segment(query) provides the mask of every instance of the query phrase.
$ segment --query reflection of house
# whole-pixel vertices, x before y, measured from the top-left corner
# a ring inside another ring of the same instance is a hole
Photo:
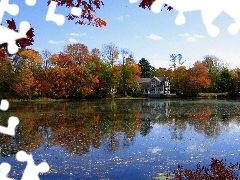
[[[170,94],[170,83],[167,77],[155,77],[151,78],[139,78],[139,84],[144,95],[148,95],[148,97],[160,97],[162,95],[166,94]]]
[[[170,101],[156,101],[150,100],[152,101],[144,102],[142,104],[142,110],[140,114],[140,118],[143,119],[147,118],[154,119],[167,119],[169,117],[170,113]]]

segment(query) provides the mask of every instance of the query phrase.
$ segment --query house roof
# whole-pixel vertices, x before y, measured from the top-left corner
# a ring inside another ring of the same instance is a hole
[[[160,82],[168,80],[168,77],[155,77],[151,78],[139,78],[138,82],[141,83],[148,83],[153,79],[154,79]]]

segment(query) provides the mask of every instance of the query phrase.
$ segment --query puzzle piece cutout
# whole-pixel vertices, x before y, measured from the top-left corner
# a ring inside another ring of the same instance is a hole
[[[11,167],[11,165],[7,163],[1,163],[0,166],[0,180],[14,180],[11,178],[7,177],[7,175],[10,171]]]
[[[8,127],[6,127],[0,126],[0,133],[2,133],[13,136],[15,135],[15,129],[16,127],[19,123],[19,119],[17,117],[11,116],[8,120]],[[6,100],[1,100],[0,109],[1,110],[6,111],[9,107],[9,102]]]
[[[24,151],[19,151],[16,155],[16,159],[21,162],[27,162],[27,164],[22,177],[21,180],[40,180],[38,174],[41,173],[45,173],[49,171],[49,166],[47,162],[42,162],[38,165],[35,165],[33,158],[34,157],[30,154],[28,154]]]
[[[18,47],[16,44],[16,40],[22,38],[27,38],[26,34],[30,28],[30,24],[28,22],[24,21],[23,20],[20,24],[19,32],[16,32],[8,28],[1,25],[0,26],[0,35],[1,33],[0,40],[0,44],[4,43],[8,43],[8,51],[10,54],[14,54],[17,53],[18,49]],[[17,15],[19,12],[19,6],[15,4],[9,4],[9,0],[1,0],[0,3],[0,23],[2,20],[3,16],[5,12],[7,12],[11,15]],[[30,6],[32,6],[36,4],[36,0],[25,0],[25,3]]]
[[[58,2],[52,1],[51,1],[49,5],[49,7],[48,11],[46,15],[46,21],[52,21],[54,22],[59,26],[63,25],[65,21],[65,17],[61,14],[55,14],[56,7]],[[81,8],[73,7],[72,6],[71,13],[72,14],[76,16],[80,16],[81,12],[82,14],[82,10]]]
[[[17,117],[11,116],[8,120],[8,127],[6,127],[0,126],[0,133],[6,134],[7,135],[14,136],[15,134],[15,129],[16,127],[19,123],[19,119]]]
[[[8,110],[9,106],[9,102],[8,101],[3,99],[2,101],[1,99],[0,110],[4,111]]]
[[[240,28],[240,13],[239,9],[240,5],[240,1],[238,0],[210,0],[212,1],[206,0],[156,0],[152,3],[151,8],[151,10],[155,13],[160,13],[163,5],[167,4],[172,7],[179,12],[175,20],[175,24],[179,25],[183,25],[186,21],[185,16],[182,14],[185,12],[199,10],[201,11],[202,19],[207,31],[210,36],[215,37],[219,34],[220,31],[218,27],[212,24],[213,22],[221,12],[225,12],[227,14],[235,20],[235,22],[228,27],[228,32],[233,35],[237,34]],[[134,3],[138,1],[139,0],[128,0],[131,2],[129,3]]]
[[[19,28],[19,32],[15,32],[15,31],[1,25],[0,26],[0,34],[1,32],[0,40],[0,44],[4,43],[8,43],[8,51],[10,54],[14,54],[17,53],[18,49],[18,46],[16,44],[16,40],[22,38],[27,38],[27,36],[26,34],[30,28],[30,24],[26,21],[22,21],[20,24]]]
[[[19,13],[19,9],[18,5],[14,4],[9,4],[9,0],[1,0],[0,3],[0,23],[2,20],[3,16],[5,12],[8,12],[9,14],[14,16],[18,14]]]
[[[25,3],[29,6],[34,6],[36,4],[36,0],[25,0]]]

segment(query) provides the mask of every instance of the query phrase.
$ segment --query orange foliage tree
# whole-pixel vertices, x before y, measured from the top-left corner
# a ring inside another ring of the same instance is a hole
[[[13,91],[14,91],[21,97],[31,98],[35,96],[37,96],[39,83],[38,78],[38,76],[40,72],[42,63],[41,58],[41,57],[37,51],[30,49],[22,49],[15,55],[14,59],[16,59],[14,65],[13,64],[14,72],[14,78],[12,86]]]
[[[199,61],[198,61],[196,62],[195,62],[193,67],[189,69],[189,81],[190,89],[194,91],[195,92],[200,92],[207,88],[209,88],[211,84],[211,80],[209,76],[208,72],[205,66]]]
[[[12,63],[10,59],[6,57],[7,58],[0,58],[0,70],[1,74],[0,83],[0,97],[2,98],[6,98],[10,97],[12,92],[10,86],[11,88],[12,81],[14,77],[12,76],[14,75],[13,70]]]

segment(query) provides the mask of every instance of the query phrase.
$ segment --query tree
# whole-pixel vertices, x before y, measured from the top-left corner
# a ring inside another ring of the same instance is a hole
[[[209,75],[211,79],[211,85],[209,89],[210,92],[220,92],[221,86],[220,88],[221,80],[221,71],[222,71],[228,66],[220,60],[220,59],[213,55],[206,55],[203,60],[202,62],[203,64],[207,69]]]
[[[70,55],[69,54],[60,52],[59,54],[54,54],[49,57],[49,61],[50,65],[54,67],[54,66],[58,66],[62,68],[68,68],[72,66],[73,66],[74,63]]]
[[[133,95],[140,89],[139,85],[138,80],[141,74],[141,70],[139,66],[135,62],[132,55],[130,54],[127,58],[123,58],[122,72],[121,76],[120,87],[120,91],[122,94],[122,95],[126,96],[129,94]]]
[[[170,66],[175,70],[178,66],[182,66],[186,60],[183,59],[181,54],[176,54],[178,55],[174,54],[171,54],[170,56],[170,60],[172,63]]]
[[[156,71],[154,67],[150,65],[150,64],[147,59],[143,58],[139,61],[138,65],[140,66],[141,70],[141,77],[144,78],[150,78],[154,76],[155,75],[155,71]]]
[[[26,98],[30,98],[30,100],[33,96],[37,96],[38,94],[40,83],[38,78],[41,71],[42,64],[42,60],[40,54],[36,51],[32,49],[20,49],[16,55],[14,55],[14,59],[17,59],[13,65],[14,71],[14,80],[12,85],[12,89],[17,93],[19,97]]]
[[[116,45],[112,43],[108,44],[103,44],[102,47],[102,56],[103,60],[108,61],[111,65],[112,68],[116,62],[116,61],[119,57],[119,51]]]
[[[2,98],[6,98],[10,97],[12,93],[11,88],[12,82],[14,78],[13,76],[14,74],[11,60],[8,58],[0,58],[0,70],[1,74],[0,83],[0,97]]]
[[[51,85],[51,91],[50,89],[51,97],[56,98],[65,98],[69,97],[70,88],[71,84],[71,82],[69,82],[69,79],[67,79],[66,73],[64,69],[64,68],[57,66],[50,68],[49,69],[47,72],[47,76],[49,81]]]
[[[41,54],[41,56],[43,63],[43,69],[45,69],[49,68],[50,64],[49,59],[51,57],[52,53],[48,50],[43,50]]]
[[[37,83],[32,71],[31,70],[27,64],[24,61],[23,66],[20,71],[15,72],[14,82],[13,83],[12,88],[16,93],[18,96],[19,97],[23,98],[27,98],[31,99],[33,96],[37,95]]]
[[[220,79],[221,79],[219,83],[220,91],[223,92],[234,92],[233,79],[233,78],[229,70],[228,69],[224,69],[221,73],[220,75]]]
[[[134,62],[133,57],[133,56],[130,51],[126,49],[123,49],[119,52],[121,52],[122,60],[122,70],[120,86],[122,94],[125,96],[127,95],[127,79],[129,78],[129,74],[127,74],[128,67],[127,66],[127,62],[126,64],[127,58],[129,62],[130,61]]]
[[[83,44],[79,43],[75,43],[77,44],[70,44],[64,47],[64,53],[68,54],[71,57],[75,64],[79,65],[83,65],[88,61],[90,61],[90,53],[87,46]]]
[[[180,66],[176,68],[173,73],[174,73],[174,78],[170,81],[171,83],[171,88],[178,92],[183,93],[185,93],[187,91],[189,79],[189,73],[185,66]]]
[[[234,92],[237,93],[235,92],[239,93],[240,87],[240,69],[238,68],[235,69],[231,71],[231,76],[232,74],[233,80]]]
[[[208,74],[207,68],[199,61],[198,61],[196,62],[195,62],[193,67],[189,69],[189,84],[191,88],[190,90],[198,93],[199,92],[203,91],[204,89],[209,88],[211,84],[211,80]]]

